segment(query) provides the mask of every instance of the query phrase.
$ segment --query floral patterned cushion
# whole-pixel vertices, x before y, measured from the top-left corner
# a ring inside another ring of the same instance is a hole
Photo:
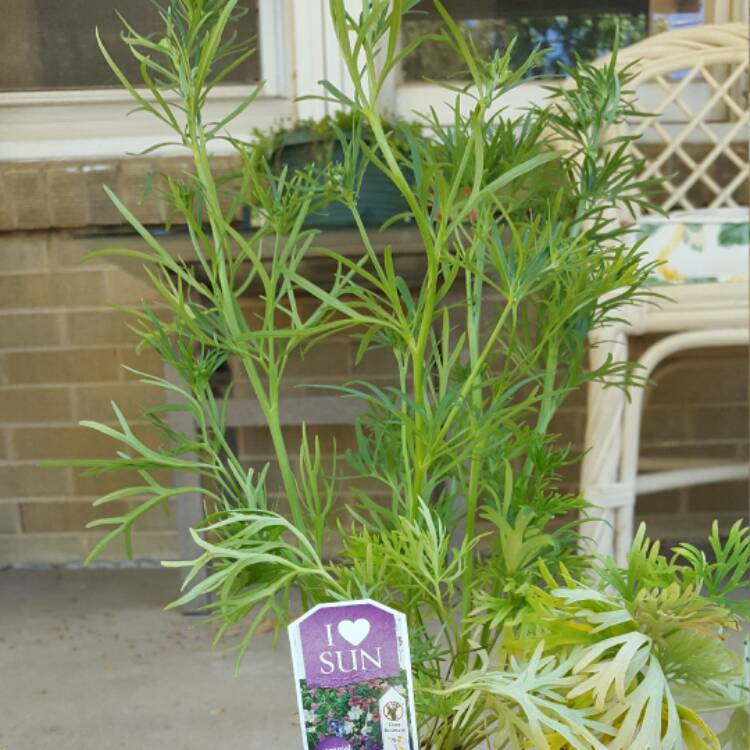
[[[644,238],[641,249],[645,254],[648,261],[658,260],[662,263],[655,271],[655,280],[664,283],[680,283],[706,281],[727,281],[748,279],[750,259],[750,215],[747,208],[724,208],[674,212],[665,217],[648,215],[641,218],[636,225],[637,236]]]

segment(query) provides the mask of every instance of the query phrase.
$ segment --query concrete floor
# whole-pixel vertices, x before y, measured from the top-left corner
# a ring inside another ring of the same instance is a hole
[[[234,654],[211,649],[209,628],[195,626],[196,618],[161,610],[174,597],[178,587],[177,573],[160,569],[48,570],[0,570],[0,750],[248,750],[291,750],[301,747],[288,648],[285,637],[273,651],[271,635],[261,635],[243,664],[239,677],[234,676]],[[717,729],[725,725],[726,716],[712,715],[709,722]],[[735,647],[741,648],[740,635],[733,639]]]
[[[288,651],[285,638],[273,652],[269,635],[259,636],[258,648],[246,659],[238,678],[234,677],[233,655],[212,649],[208,628],[191,628],[196,619],[161,610],[177,592],[178,578],[173,570],[122,570],[0,570],[0,750],[206,750],[211,747],[229,750],[291,749],[301,747]]]

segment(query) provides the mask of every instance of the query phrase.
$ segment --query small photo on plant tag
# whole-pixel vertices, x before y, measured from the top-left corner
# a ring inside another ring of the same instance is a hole
[[[418,750],[408,635],[405,615],[370,599],[342,603],[319,605],[288,626],[304,750]]]

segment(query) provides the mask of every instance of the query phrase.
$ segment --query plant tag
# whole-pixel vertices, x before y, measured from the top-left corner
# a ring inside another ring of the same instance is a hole
[[[405,615],[372,600],[360,600],[349,602],[319,605],[288,626],[304,750],[418,750],[408,634]]]
[[[399,750],[407,747],[408,729],[408,713],[406,700],[392,687],[379,701],[379,712],[382,730],[381,731],[384,748],[392,748]]]

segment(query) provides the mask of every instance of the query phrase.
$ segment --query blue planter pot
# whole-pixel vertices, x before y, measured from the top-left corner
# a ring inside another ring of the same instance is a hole
[[[357,207],[364,225],[370,227],[378,227],[395,215],[408,210],[408,205],[397,189],[383,173],[372,164],[368,164],[363,175]],[[335,163],[343,161],[343,151],[340,143],[336,141],[321,140],[307,130],[286,135],[283,143],[273,154],[271,162],[277,169],[287,168],[290,173],[303,170],[312,163],[328,162]],[[354,227],[354,222],[350,212],[343,203],[335,201],[311,214],[305,223],[305,227],[325,229]]]

